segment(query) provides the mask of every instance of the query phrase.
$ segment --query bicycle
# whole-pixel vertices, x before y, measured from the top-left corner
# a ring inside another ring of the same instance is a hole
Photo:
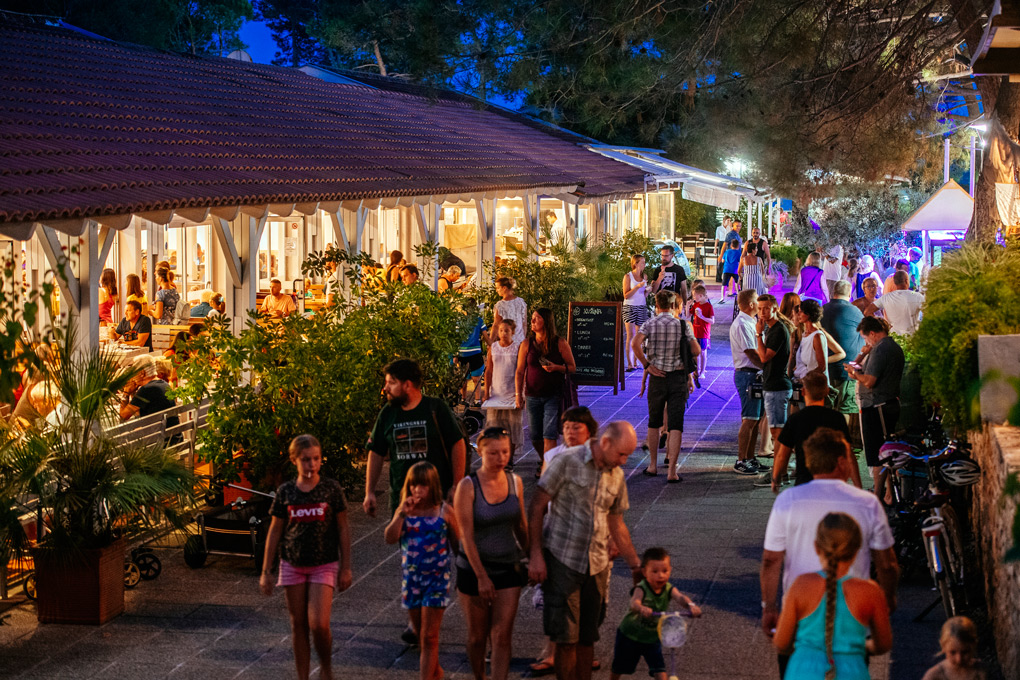
[[[906,567],[916,566],[921,554],[940,597],[914,620],[920,620],[941,602],[947,618],[961,614],[969,605],[967,589],[966,568],[960,524],[951,502],[951,490],[975,484],[980,478],[980,466],[964,455],[969,446],[952,440],[943,448],[936,450],[921,448],[901,439],[885,443],[880,450],[880,460],[897,482],[892,485],[894,499],[894,536],[897,546],[897,554]],[[923,463],[927,484],[921,494],[906,500],[903,486],[915,473],[909,469]]]

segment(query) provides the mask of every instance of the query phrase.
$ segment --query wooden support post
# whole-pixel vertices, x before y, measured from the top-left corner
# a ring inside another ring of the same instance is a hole
[[[242,284],[242,272],[241,263],[231,229],[230,221],[222,218],[214,218],[213,225],[213,230],[225,259],[226,269],[234,288],[240,288]]]

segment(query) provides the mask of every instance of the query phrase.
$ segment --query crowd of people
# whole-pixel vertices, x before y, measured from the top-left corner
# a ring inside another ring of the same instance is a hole
[[[618,556],[628,565],[635,585],[616,634],[610,677],[633,674],[641,658],[658,680],[667,676],[655,625],[660,614],[679,608],[700,616],[700,606],[670,584],[670,554],[659,546],[636,550],[623,517],[630,503],[621,467],[639,446],[633,425],[617,420],[600,429],[588,409],[571,402],[570,377],[575,368],[570,345],[558,335],[551,309],[530,306],[515,293],[512,279],[499,278],[492,327],[480,331],[486,427],[476,439],[478,462],[472,470],[469,441],[445,401],[422,394],[422,370],[411,360],[399,359],[386,366],[383,390],[387,400],[368,441],[364,511],[374,517],[379,510],[378,483],[388,460],[390,502],[384,539],[401,547],[402,599],[409,620],[401,639],[419,647],[422,680],[443,678],[438,652],[444,613],[455,587],[467,621],[466,655],[475,678],[507,678],[522,588],[535,583],[547,642],[531,669],[533,676],[554,671],[558,678],[585,679],[602,664],[592,654],[605,616],[611,565]],[[916,330],[923,301],[908,259],[886,292],[870,255],[846,263],[842,248],[817,248],[808,257],[793,290],[779,300],[770,293],[770,246],[756,229],[744,243],[734,221],[719,240],[732,255],[720,260],[721,300],[734,285],[736,311],[728,332],[741,420],[734,470],[777,493],[764,538],[761,572],[762,630],[775,643],[779,671],[785,678],[868,678],[867,658],[891,649],[890,612],[895,608],[899,570],[887,517],[878,449],[895,427],[904,356],[894,336]],[[706,285],[673,261],[673,247],[662,248],[662,266],[648,274],[643,255],[635,255],[622,282],[627,368],[643,368],[648,411],[646,476],[658,476],[658,450],[665,446],[666,483],[681,482],[678,465],[687,402],[706,372],[715,314]],[[343,550],[332,550],[330,564],[281,564],[278,583],[287,587],[295,639],[299,676],[307,668],[309,631],[321,655],[329,632],[315,629],[320,605],[308,590],[319,582],[346,588]],[[981,677],[973,666],[972,623],[952,620],[942,638],[947,657],[928,677]],[[514,467],[515,454],[524,451],[525,418],[532,448],[539,454],[538,483],[529,501]],[[340,536],[347,530],[342,497],[327,514]],[[854,445],[863,451],[875,488],[865,491]],[[297,543],[312,538],[302,523],[290,522],[283,533]],[[274,545],[267,547],[262,589],[270,590]],[[759,453],[759,439],[768,440],[771,453]],[[392,261],[386,277],[403,265]]]
[[[368,437],[363,512],[385,520],[384,540],[401,549],[401,600],[408,617],[401,639],[418,647],[421,679],[444,678],[438,654],[444,615],[455,589],[467,622],[466,655],[476,680],[508,678],[522,588],[535,583],[547,644],[531,667],[533,675],[553,672],[563,680],[587,680],[600,665],[593,652],[606,616],[612,562],[621,557],[633,576],[627,611],[615,632],[611,678],[634,674],[642,658],[656,680],[666,680],[666,667],[656,627],[659,615],[677,609],[699,617],[702,607],[671,584],[671,555],[661,546],[634,547],[626,522],[628,488],[621,467],[638,448],[638,433],[630,422],[612,421],[600,429],[589,409],[577,404],[571,377],[576,368],[569,342],[558,335],[553,310],[518,297],[513,279],[500,277],[490,328],[479,323],[458,357],[480,381],[486,426],[473,443],[479,456],[472,466],[472,444],[447,401],[423,394],[423,370],[411,359],[397,359],[384,367],[384,405]],[[883,282],[870,255],[846,260],[842,247],[821,244],[807,257],[790,293],[774,297],[770,245],[757,228],[744,241],[741,223],[728,218],[718,234],[720,303],[734,295],[736,308],[728,332],[740,418],[734,471],[777,493],[764,538],[760,578],[763,633],[774,641],[780,675],[786,678],[867,679],[867,657],[890,650],[899,570],[884,505],[889,499],[877,452],[897,423],[904,355],[894,336],[915,332],[923,305],[922,272],[910,253]],[[628,370],[642,369],[648,412],[644,476],[659,476],[659,450],[665,447],[665,484],[678,484],[687,403],[706,375],[716,313],[707,284],[676,261],[674,246],[664,245],[659,266],[647,273],[643,254],[634,254],[622,283],[622,318],[626,326],[625,362]],[[308,678],[313,646],[320,661],[320,678],[333,677],[330,609],[334,594],[352,585],[348,504],[339,483],[321,476],[322,454],[314,436],[295,437],[288,452],[298,477],[281,485],[274,499],[259,588],[268,596],[277,585],[285,589],[298,678]],[[112,269],[102,274],[98,315],[110,326],[111,340],[152,349],[153,325],[224,314],[223,295],[205,289],[185,310],[168,262],[156,265],[157,295],[147,301],[138,275],[127,275],[123,302]],[[172,408],[170,375],[160,360],[144,354],[120,405],[124,420]],[[941,642],[947,658],[926,679],[972,677],[973,623],[951,619]],[[514,460],[526,447],[524,424],[538,458],[536,487],[528,500]],[[419,271],[394,250],[379,279],[415,285]],[[297,310],[276,278],[260,310],[279,319]],[[437,294],[463,286],[461,264],[446,263]],[[858,442],[875,486],[866,492],[854,447]],[[379,484],[386,470],[389,506],[380,513]],[[167,352],[187,352],[186,333]],[[337,292],[335,276],[326,278],[326,299]]]

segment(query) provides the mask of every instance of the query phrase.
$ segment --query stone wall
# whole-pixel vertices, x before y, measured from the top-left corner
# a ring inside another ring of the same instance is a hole
[[[972,524],[978,543],[990,619],[994,627],[997,651],[1004,678],[1020,678],[1020,563],[1005,564],[1002,556],[1012,545],[1012,525],[1017,503],[1015,498],[1003,499],[1003,490],[1008,474],[1020,471],[1020,428],[990,425],[986,424],[983,431],[970,433],[974,456],[982,469],[981,481],[973,488]]]

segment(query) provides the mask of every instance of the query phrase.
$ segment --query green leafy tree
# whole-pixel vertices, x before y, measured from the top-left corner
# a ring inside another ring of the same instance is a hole
[[[814,199],[808,211],[794,210],[785,234],[790,241],[797,246],[810,250],[817,244],[839,244],[851,252],[867,253],[877,257],[886,256],[890,249],[904,240],[904,235],[900,230],[904,219],[909,212],[909,204],[905,204],[901,193],[885,187],[863,187],[856,185],[842,185],[835,197]]]
[[[424,285],[382,284],[375,280],[361,280],[362,267],[369,262],[365,253],[355,258],[335,249],[311,255],[303,267],[307,273],[324,273],[328,262],[340,268],[347,295],[308,318],[296,314],[274,322],[251,312],[247,326],[236,337],[223,325],[214,327],[207,338],[198,338],[188,348],[190,357],[177,370],[186,383],[180,394],[190,400],[209,396],[208,428],[200,433],[203,458],[212,462],[227,479],[235,479],[242,470],[258,488],[275,488],[290,468],[286,450],[292,437],[308,432],[322,442],[325,470],[348,488],[355,488],[369,432],[384,401],[380,395],[383,365],[398,357],[417,359],[425,373],[425,393],[444,397],[456,391],[458,375],[450,360],[478,318],[461,295],[438,296]]]
[[[89,0],[1,0],[0,8],[22,13],[59,17],[68,23],[114,40],[145,45],[161,49],[198,54],[224,55],[230,51],[245,47],[238,35],[243,22],[255,17],[249,0],[111,0],[100,2]]]

